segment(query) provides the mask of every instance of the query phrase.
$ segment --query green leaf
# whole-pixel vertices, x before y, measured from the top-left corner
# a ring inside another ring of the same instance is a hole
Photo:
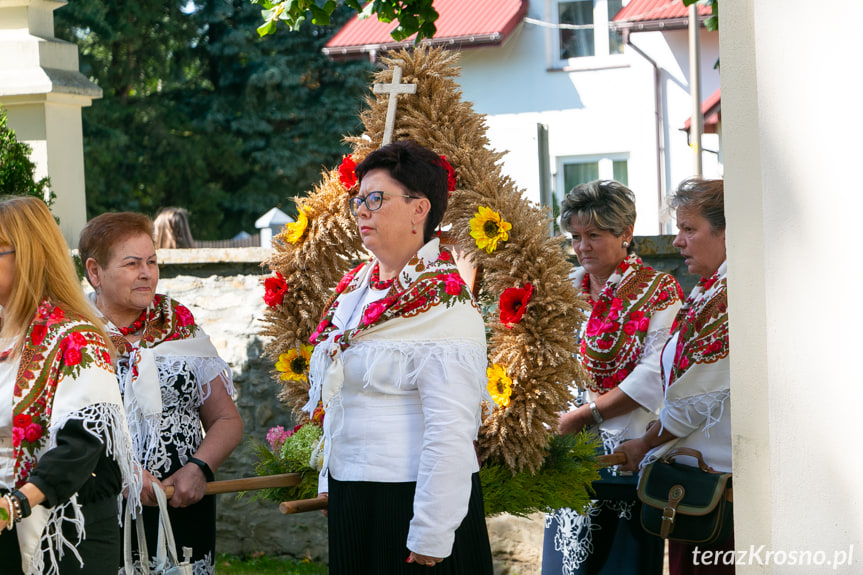
[[[263,37],[269,34],[274,33],[276,29],[276,25],[272,20],[268,20],[268,21],[261,25],[257,27],[257,31],[260,37]]]

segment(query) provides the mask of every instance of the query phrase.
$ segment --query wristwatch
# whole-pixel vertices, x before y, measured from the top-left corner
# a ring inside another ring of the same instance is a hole
[[[207,463],[201,460],[194,457],[189,457],[188,462],[196,465],[200,467],[205,476],[207,482],[214,481],[214,474],[213,472]]]

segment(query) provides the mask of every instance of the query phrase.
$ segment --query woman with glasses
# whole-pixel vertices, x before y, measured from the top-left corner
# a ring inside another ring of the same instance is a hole
[[[436,154],[410,141],[397,141],[369,154],[356,168],[360,191],[349,202],[360,236],[373,258],[350,272],[340,283],[312,339],[316,345],[310,364],[310,415],[320,404],[325,409],[323,459],[318,491],[328,494],[330,574],[363,573],[408,574],[424,568],[436,573],[485,575],[493,572],[474,445],[481,418],[481,403],[485,397],[487,359],[483,319],[448,250],[442,248],[434,234],[447,206],[448,173]]]
[[[119,504],[123,491],[130,495],[129,505],[137,507],[141,481],[112,364],[113,349],[95,313],[84,296],[63,236],[44,202],[30,197],[0,198],[0,410],[0,574],[115,574],[121,551]]]

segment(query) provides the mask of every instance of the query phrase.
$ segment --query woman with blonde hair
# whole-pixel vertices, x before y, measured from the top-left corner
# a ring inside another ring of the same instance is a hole
[[[5,574],[100,574],[115,571],[120,558],[119,501],[124,491],[131,494],[130,505],[137,508],[142,476],[134,458],[121,398],[112,367],[112,349],[94,311],[83,294],[66,243],[46,205],[35,197],[0,198],[0,406],[0,554]]]

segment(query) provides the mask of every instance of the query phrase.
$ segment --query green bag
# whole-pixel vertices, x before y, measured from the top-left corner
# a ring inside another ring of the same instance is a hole
[[[642,502],[641,521],[643,527],[647,532],[669,540],[691,544],[710,545],[724,541],[731,536],[733,527],[733,494],[731,485],[732,473],[716,473],[706,465],[700,452],[689,448],[680,448],[669,452],[663,459],[647,464],[638,482],[638,498]],[[694,456],[698,461],[698,467],[675,463],[674,458],[680,455]]]

